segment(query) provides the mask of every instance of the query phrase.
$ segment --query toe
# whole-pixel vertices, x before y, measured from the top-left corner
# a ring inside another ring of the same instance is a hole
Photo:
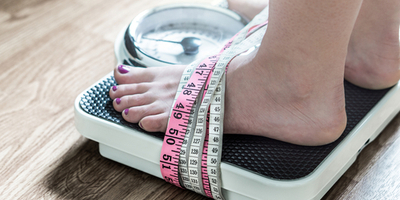
[[[149,95],[146,93],[144,94],[140,94],[128,95],[120,97],[114,99],[113,104],[115,110],[119,112],[121,112],[126,109],[128,108],[140,106],[148,105],[154,102],[156,98],[153,96]]]
[[[120,98],[127,95],[141,94],[147,92],[151,87],[152,86],[148,83],[141,83],[135,84],[136,83],[132,84],[116,85],[110,88],[109,95],[111,99]]]
[[[152,103],[154,104],[151,104],[140,106],[133,107],[127,108],[122,111],[122,115],[125,120],[132,123],[137,123],[143,118],[147,116],[157,115],[164,112],[164,108],[159,105],[156,104],[156,103]]]
[[[140,120],[139,125],[141,128],[147,131],[152,132],[165,132],[167,126],[168,118],[168,114],[166,113],[163,113],[155,115],[147,116]]]
[[[154,73],[151,72],[152,70],[145,68],[132,67],[124,65],[119,65],[115,67],[114,72],[114,77],[117,83],[120,84],[126,84],[135,83],[148,82],[152,81],[154,77]]]

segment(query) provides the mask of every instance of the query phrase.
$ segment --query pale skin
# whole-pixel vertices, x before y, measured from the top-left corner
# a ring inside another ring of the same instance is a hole
[[[259,135],[301,145],[320,145],[332,142],[340,136],[346,125],[343,78],[363,88],[380,89],[389,87],[397,83],[400,77],[400,47],[399,42],[400,0],[333,0],[329,1],[309,0],[270,0],[269,25],[258,51],[246,56],[240,56],[232,61],[228,68],[224,128],[224,133]],[[186,66],[178,66],[142,69],[125,66],[115,68],[114,75],[118,85],[110,90],[110,97],[114,100],[113,104],[115,109],[120,112],[125,120],[139,124],[145,130],[153,132],[164,132],[167,126],[169,114],[181,75]],[[250,19],[269,2],[256,0],[248,1],[230,0],[230,9],[238,11]]]

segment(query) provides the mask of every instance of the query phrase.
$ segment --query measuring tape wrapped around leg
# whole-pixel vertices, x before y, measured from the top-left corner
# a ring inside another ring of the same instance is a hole
[[[267,27],[268,10],[266,9],[230,40],[221,51],[217,55],[209,57],[200,62],[195,62],[188,66],[183,73],[171,112],[163,144],[160,160],[160,167],[163,178],[167,181],[177,186],[186,188],[215,199],[223,199],[221,187],[222,188],[220,168],[222,147],[223,125],[224,97],[226,73],[227,67],[233,58],[260,43]]]

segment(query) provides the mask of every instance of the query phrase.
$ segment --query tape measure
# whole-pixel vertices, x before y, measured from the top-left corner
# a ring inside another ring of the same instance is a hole
[[[221,161],[223,129],[224,105],[225,84],[227,67],[233,58],[237,56],[260,43],[267,27],[268,11],[267,7],[236,35],[232,37],[222,50],[216,55],[210,56],[203,60],[194,62],[187,67],[182,75],[178,90],[176,94],[164,139],[160,159],[160,167],[163,178],[168,182],[182,188],[186,188],[214,199],[223,199],[220,165]]]

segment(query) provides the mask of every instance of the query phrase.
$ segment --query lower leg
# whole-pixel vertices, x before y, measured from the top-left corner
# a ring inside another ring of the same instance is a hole
[[[374,89],[379,89],[388,87],[394,85],[400,79],[400,58],[399,35],[400,13],[400,0],[364,0],[358,17],[353,30],[348,48],[348,55],[346,61],[345,78],[351,82],[362,87]]]

